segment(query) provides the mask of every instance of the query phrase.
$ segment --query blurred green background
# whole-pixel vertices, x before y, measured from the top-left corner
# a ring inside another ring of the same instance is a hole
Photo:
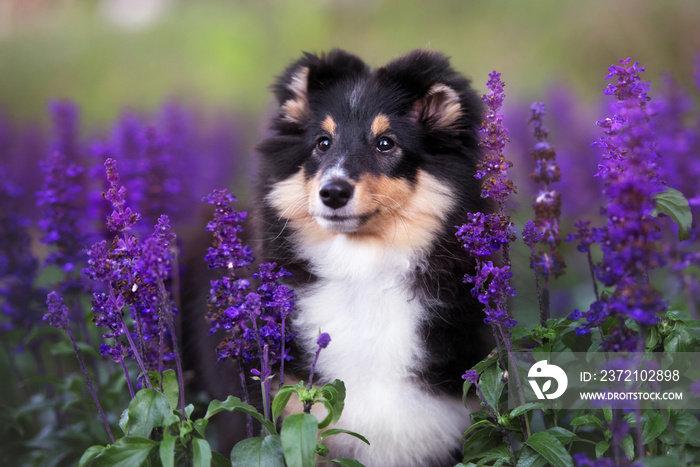
[[[630,56],[648,68],[645,78],[654,81],[661,73],[670,72],[683,84],[691,84],[696,53],[700,52],[700,0],[598,0],[576,1],[554,0],[449,0],[429,1],[407,0],[251,0],[0,0],[0,112],[19,121],[45,120],[47,100],[54,98],[74,99],[82,109],[84,127],[105,126],[125,107],[149,111],[174,95],[201,108],[232,109],[256,125],[270,104],[268,86],[276,75],[303,51],[321,52],[332,47],[344,47],[377,66],[413,48],[439,49],[452,57],[456,67],[472,78],[481,91],[491,69],[502,72],[509,94],[526,99],[542,99],[542,90],[553,83],[564,83],[584,97],[597,98],[604,85],[605,70],[618,59]]]

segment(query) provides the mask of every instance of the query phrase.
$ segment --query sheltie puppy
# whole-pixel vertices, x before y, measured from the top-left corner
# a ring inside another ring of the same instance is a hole
[[[369,446],[345,434],[327,438],[330,456],[354,458],[368,466],[443,466],[459,461],[460,439],[471,420],[462,401],[462,374],[492,349],[483,339],[483,312],[463,282],[464,273],[473,273],[474,263],[455,238],[455,226],[463,223],[467,212],[489,211],[488,203],[482,199],[480,182],[474,177],[481,154],[477,143],[483,105],[467,79],[455,71],[442,54],[418,50],[373,70],[357,57],[339,49],[320,55],[307,54],[287,68],[272,87],[280,107],[271,124],[271,134],[258,146],[262,156],[257,198],[264,261],[275,261],[294,274],[289,282],[298,296],[290,327],[295,334],[292,366],[297,378],[306,380],[320,331],[330,334],[332,341],[321,353],[315,368],[316,384],[341,379],[347,387],[345,407],[337,427],[359,432],[371,442]]]

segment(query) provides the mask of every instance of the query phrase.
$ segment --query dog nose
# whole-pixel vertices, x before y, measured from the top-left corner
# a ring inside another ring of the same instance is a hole
[[[354,187],[348,182],[344,180],[337,179],[335,180],[331,180],[323,184],[319,192],[319,195],[323,203],[327,206],[333,209],[338,209],[346,205],[353,196]]]

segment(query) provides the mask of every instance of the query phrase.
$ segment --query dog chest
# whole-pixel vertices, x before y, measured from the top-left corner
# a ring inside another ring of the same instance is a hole
[[[320,332],[329,332],[332,342],[321,354],[317,366],[318,373],[330,379],[341,378],[348,386],[360,382],[405,379],[423,357],[418,332],[423,312],[420,301],[414,298],[411,288],[411,276],[415,260],[408,255],[375,245],[356,241],[344,235],[337,235],[331,241],[309,247],[306,252],[311,261],[313,271],[319,279],[313,286],[299,291],[297,303],[298,311],[293,321],[298,341],[302,347],[311,352],[315,351],[315,342]]]

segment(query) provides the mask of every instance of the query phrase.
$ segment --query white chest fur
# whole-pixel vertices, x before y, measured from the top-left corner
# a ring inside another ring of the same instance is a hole
[[[405,252],[366,242],[358,242],[345,235],[337,235],[328,241],[306,246],[304,252],[319,280],[312,286],[298,291],[298,312],[293,322],[299,344],[311,352],[316,350],[315,342],[320,332],[330,333],[331,344],[321,352],[316,371],[330,381],[337,378],[345,382],[347,391],[346,406],[338,426],[362,433],[373,445],[367,446],[348,436],[336,436],[329,446],[334,456],[355,457],[366,465],[397,466],[426,465],[458,446],[461,435],[469,424],[469,417],[459,398],[433,394],[419,387],[411,372],[422,363],[425,357],[419,330],[425,311],[411,289],[410,276],[420,260]]]

